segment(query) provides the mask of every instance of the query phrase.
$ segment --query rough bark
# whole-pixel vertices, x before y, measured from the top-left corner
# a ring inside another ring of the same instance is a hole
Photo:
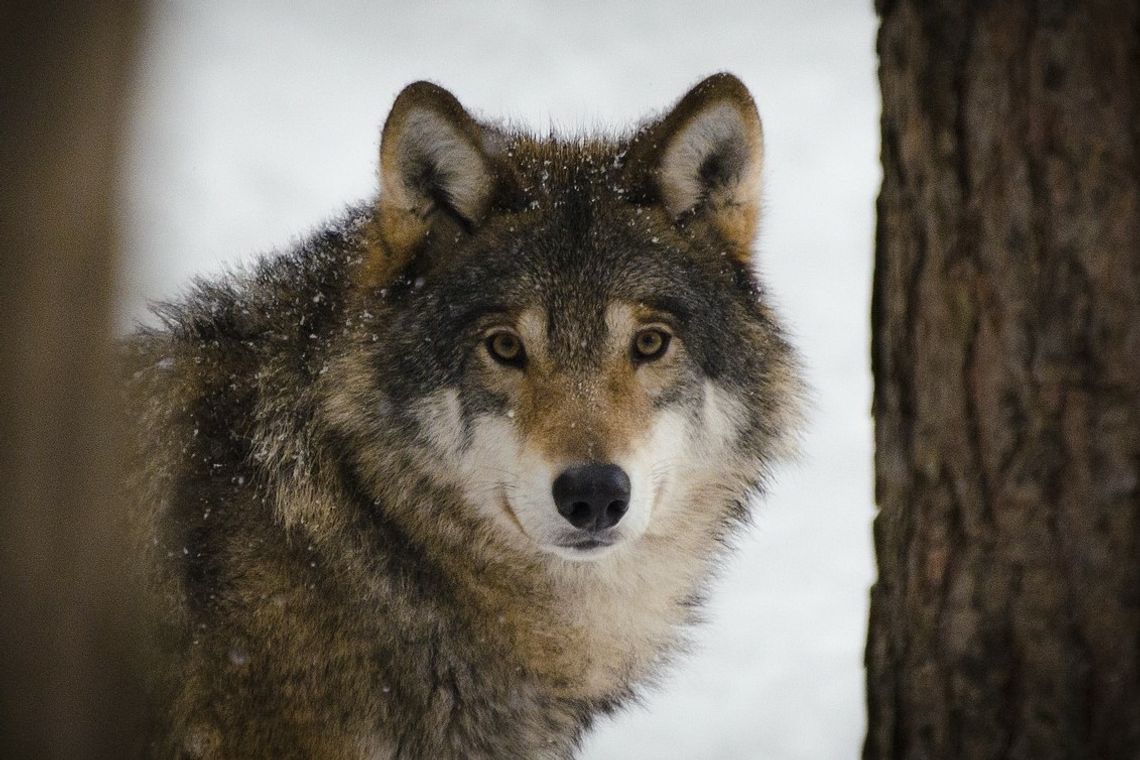
[[[1010,2],[900,0],[878,4],[884,182],[880,196],[872,311],[878,578],[873,590],[867,657],[869,727],[864,758],[1140,758],[1140,88],[1140,3],[1105,0]]]
[[[128,66],[138,25],[138,1],[88,3],[18,2],[0,8],[0,241],[4,261],[0,273],[0,651],[0,758],[122,758],[134,746],[140,694],[130,592],[120,561],[125,547],[112,493],[116,461],[110,403],[114,397],[111,357],[113,302],[115,156],[125,102]]]

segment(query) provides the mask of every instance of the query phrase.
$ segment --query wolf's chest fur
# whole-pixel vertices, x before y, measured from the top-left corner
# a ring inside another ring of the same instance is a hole
[[[566,758],[596,717],[625,704],[681,648],[710,571],[795,426],[797,365],[751,268],[762,145],[759,117],[741,82],[721,74],[698,85],[669,113],[621,139],[538,139],[477,121],[441,88],[418,82],[399,95],[383,132],[378,200],[247,273],[199,284],[183,302],[159,307],[163,328],[142,331],[131,340],[129,400],[137,417],[138,523],[149,556],[159,637],[154,755],[199,757]]]
[[[600,565],[561,561],[559,567],[544,570],[491,555],[475,560],[417,562],[417,571],[430,572],[434,578],[407,579],[399,590],[391,588],[393,573],[377,574],[367,566],[370,547],[365,543],[361,553],[343,551],[347,542],[342,539],[333,550],[342,553],[334,576],[364,579],[361,595],[378,603],[361,602],[361,617],[374,613],[377,636],[391,637],[394,620],[385,614],[384,605],[420,606],[404,634],[462,640],[473,649],[466,655],[475,663],[486,657],[482,647],[497,654],[481,663],[482,667],[498,666],[524,674],[546,698],[612,705],[629,695],[632,688],[658,669],[685,637],[685,627],[692,623],[695,598],[709,572],[709,545],[717,528],[710,520],[674,535],[654,534]],[[429,538],[440,543],[417,551],[455,556],[465,539],[453,545],[436,535]],[[307,510],[328,507],[292,505]]]

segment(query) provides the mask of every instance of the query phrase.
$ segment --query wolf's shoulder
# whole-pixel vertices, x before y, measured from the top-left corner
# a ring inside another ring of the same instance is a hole
[[[211,278],[198,278],[180,298],[155,305],[152,309],[158,324],[141,326],[123,340],[121,355],[128,415],[141,424],[143,440],[153,445],[156,437],[172,440],[174,449],[182,450],[191,436],[199,439],[207,435],[206,419],[218,420],[218,437],[227,438],[236,431],[253,436],[253,425],[266,424],[265,414],[291,416],[327,360],[332,335],[340,323],[353,267],[364,255],[369,207],[359,204],[288,247],[262,256],[251,264]]]
[[[250,264],[233,268],[216,276],[197,278],[180,298],[155,304],[151,309],[158,323],[157,327],[140,329],[130,340],[144,344],[165,337],[170,343],[206,347],[215,342],[247,344],[260,342],[279,345],[283,340],[302,340],[317,333],[322,320],[342,302],[352,268],[365,255],[366,231],[371,214],[370,206],[360,203],[288,246],[261,256]]]

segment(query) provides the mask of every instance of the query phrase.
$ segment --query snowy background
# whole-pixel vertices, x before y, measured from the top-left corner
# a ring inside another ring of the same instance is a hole
[[[766,127],[766,214],[757,261],[806,359],[815,397],[802,463],[786,469],[716,586],[697,648],[646,701],[603,723],[587,742],[584,757],[593,760],[635,758],[713,760],[747,758],[830,760],[858,757],[864,724],[862,652],[873,563],[870,541],[872,509],[868,325],[874,197],[879,179],[873,14],[870,0],[739,0],[733,3],[591,2],[212,3],[156,3],[144,56],[128,160],[124,216],[129,254],[122,273],[121,324],[144,318],[147,299],[174,297],[190,278],[290,243],[347,204],[374,194],[379,129],[398,90],[411,81],[427,77],[451,89],[470,110],[546,131],[623,127],[670,104],[704,75],[720,70],[734,71],[752,89]]]

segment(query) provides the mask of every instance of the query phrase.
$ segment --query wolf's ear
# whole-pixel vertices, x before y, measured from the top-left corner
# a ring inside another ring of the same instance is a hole
[[[762,125],[752,97],[743,83],[732,74],[720,73],[705,79],[686,94],[672,110],[659,120],[644,127],[633,138],[624,168],[626,182],[638,200],[661,203],[674,219],[705,218],[734,246],[737,257],[747,259],[756,231],[759,214],[759,195],[763,153]]]
[[[382,234],[389,254],[403,259],[422,242],[434,222],[446,215],[467,228],[478,226],[491,206],[498,182],[495,163],[486,151],[493,132],[479,124],[447,90],[428,82],[420,81],[407,86],[397,97],[382,132],[380,152],[380,193],[379,209]]]

